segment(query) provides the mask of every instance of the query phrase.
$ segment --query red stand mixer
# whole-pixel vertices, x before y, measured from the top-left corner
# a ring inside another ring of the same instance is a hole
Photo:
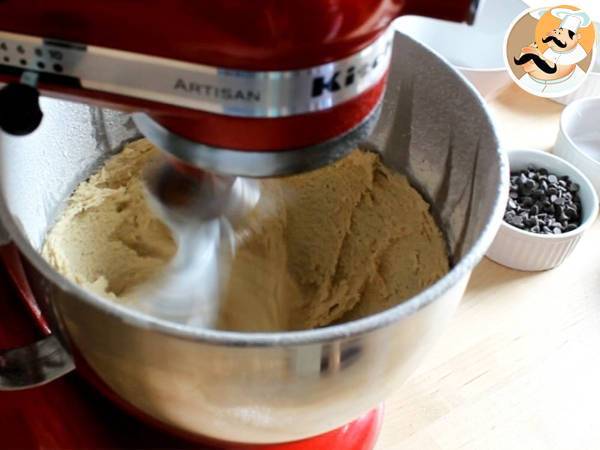
[[[272,176],[314,168],[338,157],[360,137],[382,94],[390,55],[390,35],[385,33],[391,21],[400,14],[421,14],[457,21],[468,21],[473,17],[476,1],[404,0],[339,0],[247,1],[239,0],[215,2],[182,0],[144,2],[143,8],[135,1],[81,3],[71,0],[44,2],[11,0],[0,3],[0,81],[16,83],[26,73],[37,76],[36,87],[43,93],[143,113],[136,116],[137,126],[150,140],[185,163],[220,173],[253,176]],[[42,118],[30,89],[13,87],[2,93],[0,128],[20,135],[34,129]],[[343,145],[343,137],[355,139],[350,145]]]
[[[351,150],[369,133],[377,117],[377,108],[383,94],[391,53],[391,36],[387,27],[400,14],[420,14],[456,21],[472,21],[477,1],[407,0],[232,0],[215,2],[183,0],[138,2],[132,0],[99,2],[7,0],[0,2],[0,82],[7,83],[0,91],[0,128],[9,134],[22,135],[33,132],[44,118],[38,102],[40,93],[132,112],[137,129],[167,154],[176,168],[185,172],[200,170],[225,176],[265,177],[308,171],[336,160]],[[373,413],[360,420],[348,426],[364,431],[346,441],[338,439],[341,431],[295,444],[288,448],[372,448],[381,414]]]

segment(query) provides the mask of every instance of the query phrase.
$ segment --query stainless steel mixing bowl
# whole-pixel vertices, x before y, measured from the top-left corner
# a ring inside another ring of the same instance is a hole
[[[499,151],[493,125],[480,98],[448,64],[426,48],[401,34],[395,36],[395,64],[392,68],[378,125],[365,147],[381,151],[387,164],[407,174],[430,203],[447,236],[454,267],[445,277],[415,297],[387,311],[355,322],[308,331],[266,334],[250,334],[193,329],[153,319],[83,290],[59,275],[39,255],[44,236],[72,189],[138,132],[129,117],[123,113],[43,98],[44,120],[38,132],[24,138],[0,137],[0,214],[6,230],[25,257],[27,277],[46,317],[51,321],[54,336],[28,349],[3,354],[5,365],[0,364],[0,383],[4,388],[42,382],[72,368],[62,349],[76,350],[105,384],[128,403],[172,428],[214,438],[245,443],[282,442],[312,436],[343,425],[378,404],[410,374],[448,322],[465,289],[471,271],[483,255],[499,227],[504,206],[508,175],[506,159]]]

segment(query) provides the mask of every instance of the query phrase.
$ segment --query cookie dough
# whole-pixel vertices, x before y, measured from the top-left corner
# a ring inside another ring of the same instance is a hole
[[[334,164],[316,171],[285,178],[262,180],[259,203],[236,229],[237,248],[230,269],[230,277],[224,284],[216,328],[243,331],[276,331],[306,329],[359,318],[387,309],[411,297],[443,276],[449,268],[446,244],[429,211],[429,206],[403,176],[385,167],[376,154],[357,150]],[[158,156],[158,151],[145,139],[129,145],[120,153],[109,159],[100,171],[76,189],[59,219],[49,233],[42,254],[61,274],[84,287],[135,307],[140,286],[163,271],[178,249],[169,229],[155,216],[146,203],[140,176],[144,167]]]
[[[173,257],[176,251],[176,245],[169,230],[147,207],[141,178],[142,169],[154,158],[158,157],[158,151],[148,141],[140,140],[128,146],[121,152],[108,160],[100,171],[78,186],[70,198],[62,214],[48,235],[43,250],[43,256],[58,271],[72,281],[97,293],[114,298],[125,297],[138,285],[154,275]]]

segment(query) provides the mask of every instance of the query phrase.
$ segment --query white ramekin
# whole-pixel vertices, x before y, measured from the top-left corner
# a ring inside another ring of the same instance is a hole
[[[571,163],[585,174],[592,183],[598,196],[600,193],[600,97],[592,97],[578,100],[568,105],[561,114],[559,130],[553,153]],[[585,146],[596,146],[598,150],[598,160],[583,151],[583,139],[587,140]]]
[[[578,100],[600,95],[600,66],[598,59],[592,72],[587,77],[580,87],[570,94],[561,97],[551,98],[550,100],[566,105],[569,105]]]
[[[474,23],[470,25],[417,16],[402,16],[395,20],[394,24],[395,28],[428,46],[442,55],[456,68],[461,72],[483,97],[491,97],[511,83],[511,79],[507,71],[503,56],[503,49],[504,37],[509,26],[516,16],[525,9],[525,5],[519,0],[480,0]]]
[[[551,269],[562,263],[575,247],[585,231],[595,220],[598,213],[598,198],[592,184],[584,174],[571,164],[560,158],[549,153],[537,150],[510,150],[508,154],[511,172],[518,171],[531,165],[541,168],[546,168],[549,172],[560,176],[567,175],[580,186],[579,194],[582,205],[582,223],[576,230],[559,235],[534,234],[512,226],[503,221],[497,234],[486,255],[490,259],[501,264],[515,269],[527,271],[535,271]]]

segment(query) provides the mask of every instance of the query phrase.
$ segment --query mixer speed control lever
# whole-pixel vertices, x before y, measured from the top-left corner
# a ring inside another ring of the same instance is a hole
[[[29,83],[9,83],[0,90],[0,128],[7,133],[12,135],[21,136],[29,134],[37,129],[41,122],[43,115],[39,102],[39,93],[37,89]]]

